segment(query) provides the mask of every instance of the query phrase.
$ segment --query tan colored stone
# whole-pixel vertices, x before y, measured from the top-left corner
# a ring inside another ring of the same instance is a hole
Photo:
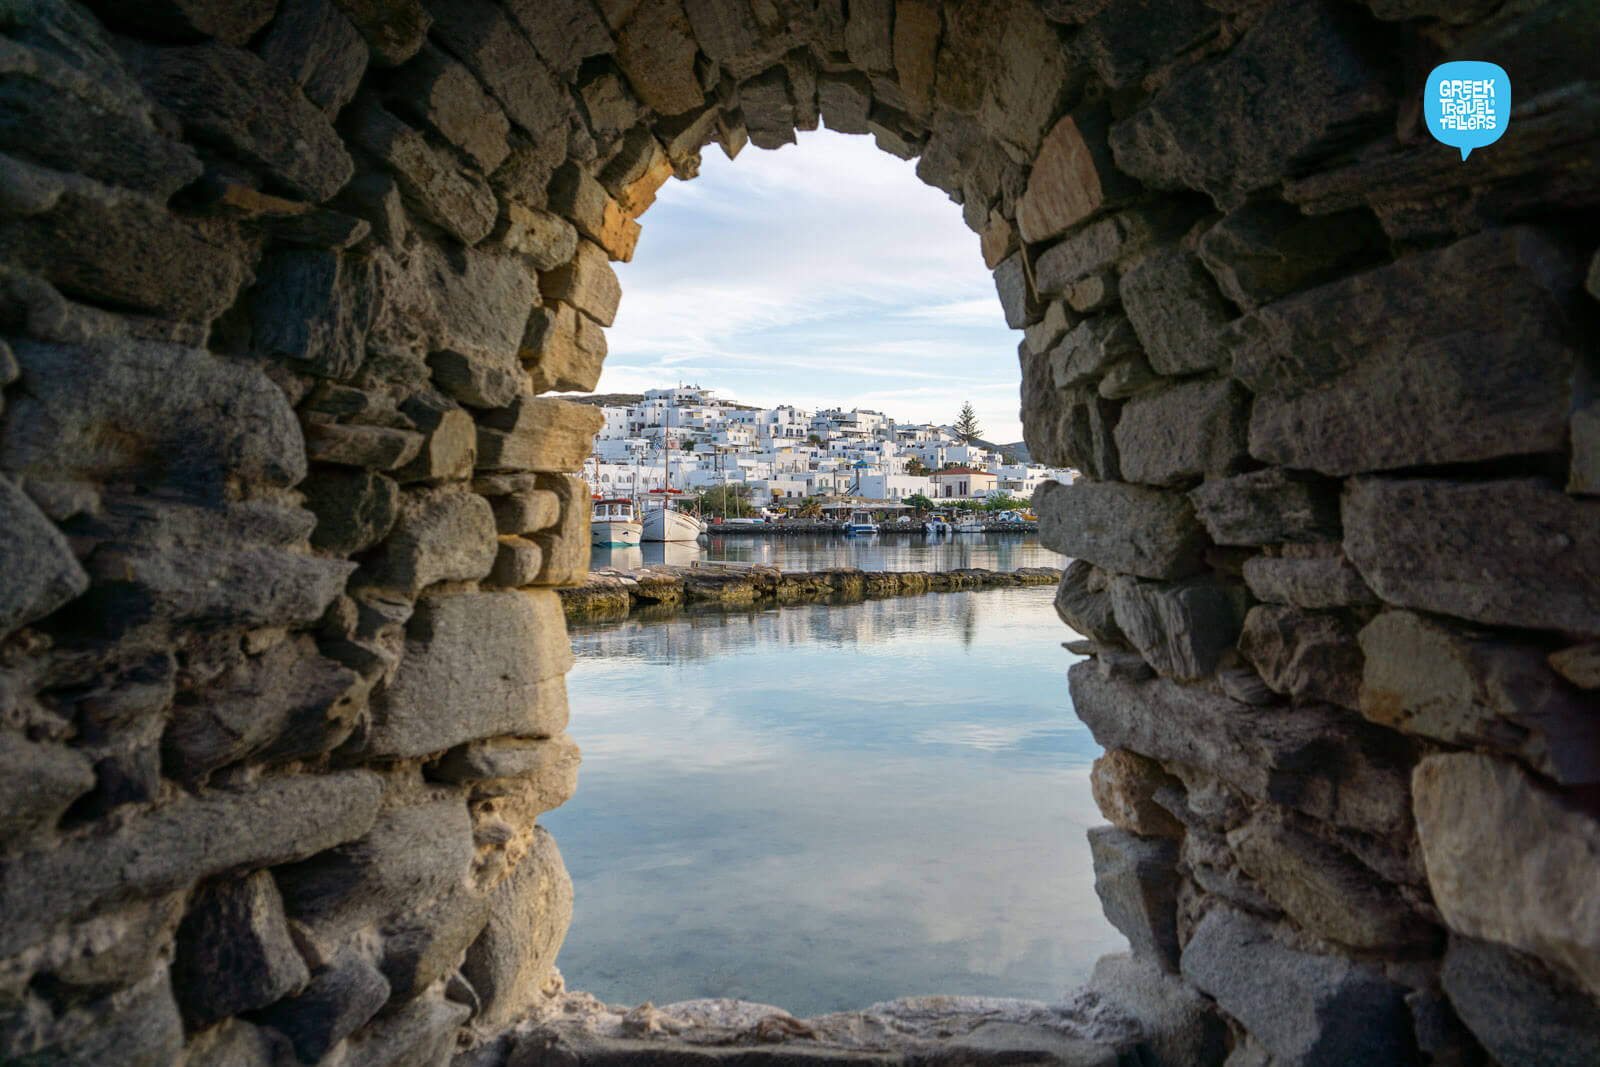
[[[1473,753],[1452,753],[1429,756],[1416,767],[1412,781],[1416,820],[1432,895],[1452,930],[1519,948],[1573,973],[1592,995],[1600,993],[1600,822],[1538,785],[1533,777],[1512,763]]]
[[[571,223],[550,212],[528,208],[509,199],[503,204],[501,217],[496,232],[496,239],[507,248],[530,257],[538,270],[552,270],[571,260],[576,252],[578,240],[577,230]]]
[[[932,109],[935,68],[941,21],[938,11],[917,0],[897,0],[893,36],[893,59],[896,76],[910,114],[920,117],[928,116]]]
[[[1017,220],[1023,239],[1031,244],[1054,237],[1080,222],[1128,197],[1137,185],[1115,170],[1105,139],[1106,115],[1098,109],[1088,106],[1060,119],[1045,137],[1031,171],[1025,193],[1017,203]]]
[[[567,217],[583,235],[598,243],[613,260],[630,261],[641,229],[638,224],[610,195],[601,183],[576,164],[570,162],[558,171],[551,185],[549,203],[551,209]]]
[[[659,0],[637,7],[617,35],[617,59],[635,93],[643,103],[665,115],[677,115],[703,103],[704,96],[694,71],[697,46],[688,20],[678,0]]]
[[[607,253],[598,245],[586,240],[580,242],[574,260],[540,276],[540,287],[545,299],[565,302],[586,313],[604,327],[613,323],[621,295],[620,285],[607,260]]]
[[[469,949],[461,971],[481,999],[482,1009],[475,1022],[489,1033],[523,1016],[536,1001],[572,917],[573,887],[553,838],[542,828],[535,828],[531,850],[491,897],[489,924]]]
[[[1549,654],[1548,661],[1553,668],[1570,682],[1582,689],[1589,690],[1600,688],[1600,643],[1592,642],[1571,647]]]
[[[654,201],[658,191],[674,173],[672,164],[666,153],[657,148],[651,154],[650,161],[642,175],[622,188],[617,194],[616,201],[623,212],[635,218],[643,213]]]
[[[522,354],[532,388],[537,393],[553,390],[584,392],[592,391],[598,382],[607,349],[604,331],[594,320],[565,304],[553,304],[537,310],[531,318],[524,338]]]
[[[588,576],[590,553],[590,492],[586,482],[570,475],[541,475],[538,488],[553,491],[561,501],[561,516],[559,524],[533,536],[544,551],[544,564],[536,584],[547,586],[581,585]]]
[[[1114,825],[1124,830],[1145,836],[1180,837],[1183,833],[1183,825],[1153,798],[1155,791],[1165,786],[1179,786],[1178,781],[1163,770],[1158,762],[1131,751],[1118,749],[1109,751],[1095,761],[1090,776],[1091,787],[1095,801],[1103,815]]]
[[[604,416],[598,408],[560,400],[522,396],[507,407],[485,413],[478,427],[478,470],[520,470],[550,473],[578,471],[589,454],[593,437],[604,424]]]
[[[988,226],[980,235],[980,247],[986,266],[992,270],[1018,247],[1016,227],[997,208],[990,212]]]

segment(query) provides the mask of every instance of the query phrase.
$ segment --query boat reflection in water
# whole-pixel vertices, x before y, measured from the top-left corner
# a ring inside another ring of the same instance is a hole
[[[768,536],[725,536],[713,525],[702,542],[644,543],[642,555],[629,550],[595,548],[591,561],[592,566],[625,569],[653,563],[689,564],[697,559],[757,563],[791,571],[852,567],[868,570],[943,571],[974,567],[1008,571],[1031,566],[1063,567],[1067,563],[1061,556],[1042,547],[1033,533],[987,533],[956,537],[915,535],[848,538],[826,535]]]
[[[572,735],[584,749],[582,784],[572,802],[545,816],[576,883],[575,919],[559,958],[569,984],[614,1003],[729,995],[777,1005],[803,1015],[921,993],[973,993],[1053,1000],[1086,978],[1095,959],[1126,944],[1101,916],[1084,832],[1102,821],[1089,794],[1088,769],[1100,749],[1070,711],[1064,672],[1070,662],[1048,586],[932,594],[853,603],[572,626],[577,665],[569,676]]]

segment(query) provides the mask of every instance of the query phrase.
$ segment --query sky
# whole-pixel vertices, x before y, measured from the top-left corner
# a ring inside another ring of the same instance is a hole
[[[699,176],[690,182],[668,181],[641,220],[643,231],[633,262],[614,264],[624,292],[597,392],[635,392],[683,383],[713,389],[722,397],[757,406],[873,408],[904,422],[952,423],[964,401],[974,405],[984,438],[1001,444],[1020,440],[1018,334],[1008,329],[976,236],[964,226],[959,206],[915,176],[914,165],[879,150],[871,138],[821,131],[799,134],[799,143],[768,152],[749,146],[731,163],[717,148],[707,147]]]

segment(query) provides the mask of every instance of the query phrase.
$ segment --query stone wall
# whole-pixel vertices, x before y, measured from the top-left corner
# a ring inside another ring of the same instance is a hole
[[[1600,1059],[1600,712],[1600,409],[1591,400],[1600,277],[1597,9],[1585,0],[1146,0],[8,0],[0,13],[0,1053],[6,1062],[434,1064],[510,1051],[501,1034],[560,984],[551,964],[571,911],[571,884],[537,816],[570,796],[577,768],[562,679],[571,662],[555,588],[583,579],[588,505],[578,471],[599,416],[540,393],[593,388],[641,215],[667,177],[692,178],[703,146],[775,148],[818,124],[871,136],[962,206],[1021,344],[1022,410],[1033,455],[1087,475],[1039,497],[1046,543],[1073,558],[1056,603],[1092,655],[1070,671],[1075,709],[1108,750],[1093,780],[1110,825],[1091,834],[1100,893],[1138,960],[1101,969],[1104,992],[1144,1025],[1137,1062],[1199,1062],[1163,1004],[1226,1026],[1229,1064],[1592,1063]],[[1508,70],[1517,104],[1507,135],[1465,163],[1420,128],[1422,78],[1448,58],[1492,59]]]

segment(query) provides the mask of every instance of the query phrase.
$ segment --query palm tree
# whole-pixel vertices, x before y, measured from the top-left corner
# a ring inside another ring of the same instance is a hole
[[[965,443],[969,444],[981,436],[982,431],[973,407],[969,401],[964,403],[952,427],[955,434]]]

